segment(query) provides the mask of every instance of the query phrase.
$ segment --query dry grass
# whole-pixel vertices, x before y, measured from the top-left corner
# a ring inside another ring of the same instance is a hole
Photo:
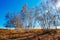
[[[57,34],[52,34],[54,33],[48,34],[46,34],[40,35],[44,32],[40,29],[35,29],[27,31],[25,30],[2,30],[4,29],[0,30],[0,40],[58,40],[60,37],[60,29],[57,30]]]

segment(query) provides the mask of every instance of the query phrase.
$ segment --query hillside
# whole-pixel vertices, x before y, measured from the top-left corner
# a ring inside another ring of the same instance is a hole
[[[60,29],[58,29],[56,34],[52,33],[53,32],[47,33],[43,33],[41,29],[36,29],[27,31],[25,30],[10,30],[4,29],[0,29],[0,40],[60,40]]]

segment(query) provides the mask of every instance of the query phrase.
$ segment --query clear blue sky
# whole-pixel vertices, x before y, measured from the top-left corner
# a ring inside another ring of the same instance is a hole
[[[6,21],[5,16],[6,15],[8,11],[12,13],[15,12],[20,12],[20,11],[25,4],[28,3],[29,8],[30,7],[34,7],[38,6],[41,1],[42,0],[0,0],[0,28],[4,28],[4,25]]]

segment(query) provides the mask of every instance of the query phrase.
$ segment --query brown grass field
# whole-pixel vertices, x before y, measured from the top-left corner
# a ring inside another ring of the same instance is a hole
[[[51,31],[49,32],[45,32],[45,33],[40,29],[35,29],[27,31],[25,30],[10,30],[4,29],[0,29],[0,40],[60,40],[60,29],[55,30],[58,32]]]

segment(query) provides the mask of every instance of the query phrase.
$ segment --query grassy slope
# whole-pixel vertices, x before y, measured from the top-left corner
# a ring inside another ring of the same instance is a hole
[[[33,38],[31,37],[36,36],[36,34],[40,33],[41,35],[42,31],[41,29],[34,29],[27,32],[26,30],[10,30],[4,29],[0,29],[0,39],[2,40],[4,40],[7,39],[5,40],[12,39],[16,38],[14,39],[19,38],[17,39],[22,38],[28,38],[26,37],[31,38]],[[60,29],[58,29],[57,31],[57,35],[58,33],[60,36]]]

